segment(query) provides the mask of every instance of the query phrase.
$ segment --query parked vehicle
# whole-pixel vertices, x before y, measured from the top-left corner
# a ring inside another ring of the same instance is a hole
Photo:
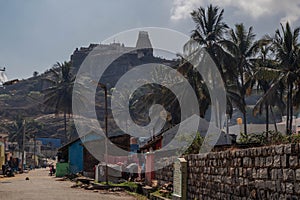
[[[2,166],[3,175],[9,177],[13,177],[14,175],[12,168],[7,164],[6,164]]]
[[[51,165],[49,166],[50,170],[49,174],[51,177],[54,173],[55,175],[56,169],[55,171],[54,165]]]

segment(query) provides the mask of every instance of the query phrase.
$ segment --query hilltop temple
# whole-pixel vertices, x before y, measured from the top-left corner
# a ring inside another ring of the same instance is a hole
[[[73,64],[74,69],[74,73],[76,73],[85,59],[91,51],[96,50],[98,55],[105,55],[114,54],[121,55],[118,59],[113,62],[105,72],[101,80],[106,83],[110,86],[114,85],[118,80],[121,76],[129,70],[136,66],[149,63],[159,63],[170,66],[174,66],[174,61],[164,59],[154,56],[152,46],[148,32],[144,31],[140,31],[138,35],[137,41],[135,47],[128,47],[121,43],[101,44],[91,44],[87,47],[81,47],[80,49],[76,49],[71,56],[71,60]],[[97,47],[97,49],[94,48]]]

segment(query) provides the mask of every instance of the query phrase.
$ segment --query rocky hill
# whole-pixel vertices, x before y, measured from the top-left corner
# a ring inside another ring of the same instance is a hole
[[[5,127],[5,124],[10,123],[15,120],[18,115],[28,119],[37,119],[43,116],[45,117],[38,121],[42,124],[47,124],[47,126],[42,126],[46,129],[39,131],[39,137],[57,137],[57,130],[63,127],[63,120],[59,119],[61,117],[56,117],[50,116],[51,112],[45,112],[44,110],[42,88],[43,90],[43,79],[52,74],[48,71],[41,75],[24,80],[17,81],[10,85],[5,85],[0,88],[0,126]]]

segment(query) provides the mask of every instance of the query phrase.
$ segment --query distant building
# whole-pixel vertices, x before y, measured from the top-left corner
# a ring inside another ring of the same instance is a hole
[[[57,138],[37,138],[37,140],[41,141],[43,146],[49,146],[53,148],[57,148],[61,147],[61,139]]]
[[[145,152],[149,152],[151,150],[158,150],[169,145],[169,143],[173,142],[173,146],[177,147],[181,147],[182,143],[183,145],[182,137],[186,137],[186,141],[187,140],[191,139],[191,133],[188,132],[189,128],[187,128],[187,131],[178,132],[180,126],[184,127],[191,127],[193,126],[192,121],[187,120],[176,125],[175,126],[165,130],[163,130],[159,133],[155,135],[151,138],[142,146],[141,147],[141,151]],[[210,138],[213,142],[212,141],[213,146],[231,145],[234,141],[234,140],[231,135],[226,135],[224,131],[221,131],[220,134],[215,133],[217,134],[211,133],[213,132],[208,133],[209,127],[209,122],[205,121],[206,120],[201,120],[198,125],[198,130],[197,128],[196,132],[199,132],[201,137],[205,138],[206,136]],[[176,135],[179,135],[180,133],[181,137],[177,138],[176,139]],[[208,136],[206,135],[209,134]]]
[[[41,153],[42,142],[38,140],[36,141],[35,141],[32,139],[30,140],[29,141],[25,143],[25,151],[29,153],[33,153],[32,154],[36,153],[36,155],[40,155]]]
[[[8,134],[4,133],[0,133],[0,165],[1,167],[4,163],[5,165],[6,159],[6,155],[7,145],[6,147],[7,143],[7,140]]]
[[[0,69],[0,83],[1,87],[6,81],[7,83],[8,79],[5,73],[5,67],[2,69]]]
[[[19,82],[19,80],[18,79],[14,79],[12,80],[3,82],[3,86],[6,86],[15,84]]]
[[[277,127],[277,131],[283,134],[287,133],[286,132],[286,116],[283,116],[281,122],[277,122],[276,124],[276,128],[275,127],[274,122],[270,122],[269,125],[269,131],[274,131],[276,130]],[[262,133],[266,131],[266,124],[258,124],[252,123],[254,124],[247,124],[247,133],[250,134],[258,134]],[[236,135],[238,140],[240,139],[241,135],[244,131],[243,123],[239,125],[233,125],[229,127],[229,132]],[[295,118],[294,116],[293,120],[292,129],[293,133],[295,133],[300,134],[300,118]]]
[[[135,47],[127,47],[123,44],[119,43],[105,44],[90,44],[89,47],[81,47],[80,49],[76,49],[71,56],[71,61],[73,65],[74,70],[74,74],[76,74],[81,65],[90,52],[96,51],[97,55],[101,56],[114,55],[121,55],[118,59],[113,62],[105,72],[101,78],[101,82],[106,84],[109,87],[114,85],[124,73],[136,66],[148,63],[159,63],[170,66],[174,66],[174,61],[164,59],[157,57],[153,56],[153,50],[152,46],[148,32],[140,31],[138,35],[137,41]]]
[[[57,150],[60,146],[61,148],[61,139],[55,138],[37,138],[37,141],[40,141],[42,143],[41,150],[41,154],[42,154],[46,157],[50,158],[51,157],[55,157],[57,153]]]

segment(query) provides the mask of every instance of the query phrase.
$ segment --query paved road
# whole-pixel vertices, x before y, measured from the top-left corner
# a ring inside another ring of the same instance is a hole
[[[9,178],[0,178],[0,200],[132,200],[137,199],[127,194],[122,192],[118,193],[110,193],[105,191],[101,191],[97,192],[81,189],[69,188],[74,183],[67,181],[56,181],[59,179],[52,177],[48,176],[48,170],[44,169],[37,169],[32,171],[27,174],[19,174],[15,177]],[[29,176],[29,181],[24,179]]]

